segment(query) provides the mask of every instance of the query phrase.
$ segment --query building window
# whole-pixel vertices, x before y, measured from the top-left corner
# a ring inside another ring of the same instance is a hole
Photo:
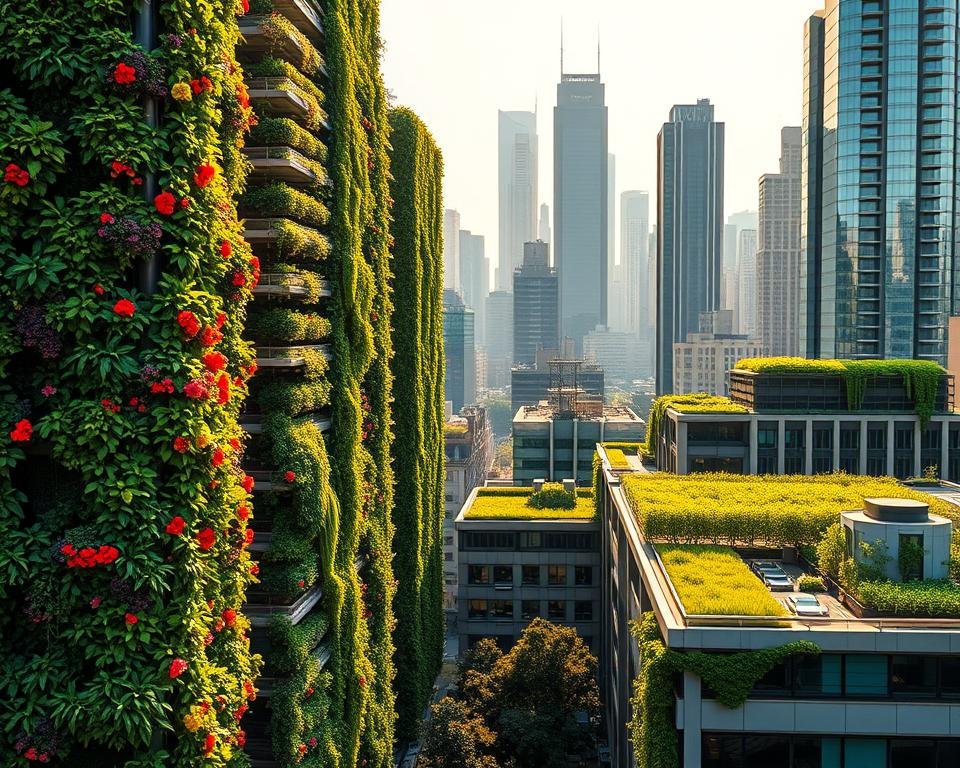
[[[447,562],[453,562],[453,552],[448,551],[444,553],[444,561]]]
[[[593,582],[593,570],[592,566],[575,566],[575,584],[578,586],[590,586]]]
[[[758,448],[775,449],[777,444],[777,431],[776,427],[771,429],[758,429]]]
[[[552,600],[548,602],[548,618],[553,619],[566,620],[566,602],[561,600]]]
[[[486,600],[470,600],[468,604],[468,619],[485,619],[487,616],[487,612],[488,608]]]
[[[935,697],[937,692],[937,658],[932,656],[914,655],[894,655],[891,660],[890,675],[890,690],[893,695],[906,698],[929,697]]]
[[[567,581],[567,570],[565,565],[548,565],[548,584],[551,586],[565,586]]]
[[[574,605],[575,619],[577,621],[593,621],[593,605],[592,601],[576,601]]]
[[[489,614],[491,619],[513,619],[513,600],[491,600],[489,603]]]
[[[539,601],[533,600],[523,600],[521,603],[521,618],[525,620],[531,620],[540,616],[540,606]]]
[[[481,565],[468,565],[468,584],[475,584],[482,585],[489,584],[490,580],[490,570],[489,566]]]
[[[512,585],[513,581],[513,567],[508,565],[509,566],[494,566],[493,571],[494,583],[498,585]]]
[[[526,586],[538,586],[540,583],[540,566],[536,565],[522,565],[522,584]]]

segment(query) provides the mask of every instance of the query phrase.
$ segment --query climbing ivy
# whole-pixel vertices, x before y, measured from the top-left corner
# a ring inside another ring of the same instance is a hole
[[[646,427],[645,442],[639,445],[639,449],[646,455],[656,458],[656,450],[660,432],[663,427],[663,421],[667,410],[671,408],[684,413],[746,413],[747,409],[726,397],[710,395],[705,393],[697,393],[682,395],[663,395],[655,399],[651,405]]]

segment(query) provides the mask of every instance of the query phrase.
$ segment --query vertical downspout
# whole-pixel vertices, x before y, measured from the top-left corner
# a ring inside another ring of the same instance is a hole
[[[156,7],[153,0],[140,0],[135,31],[135,42],[148,53],[154,48],[156,37]],[[160,256],[155,252],[149,259],[139,262],[137,268],[137,288],[148,295],[155,294],[160,276]],[[147,125],[154,129],[158,127],[158,105],[156,99],[145,95],[142,104]],[[144,174],[143,195],[149,205],[156,195],[156,175],[152,171]]]

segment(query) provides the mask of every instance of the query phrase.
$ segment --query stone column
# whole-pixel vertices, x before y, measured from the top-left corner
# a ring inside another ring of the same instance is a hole
[[[886,457],[886,474],[894,476],[894,421],[893,417],[889,417],[887,421],[887,434]]]
[[[920,477],[924,469],[921,465],[922,461],[921,454],[921,443],[922,435],[919,418],[918,416],[914,424],[914,443],[913,447],[914,463],[913,476]]]
[[[785,418],[779,418],[777,422],[778,426],[777,447],[777,475],[783,475],[785,471]]]
[[[691,672],[685,671],[683,675],[683,746],[684,756],[683,760],[684,768],[700,768],[701,764],[702,734],[701,729],[701,711],[702,703],[700,678]]]
[[[860,418],[860,428],[859,463],[858,474],[866,474],[867,460],[867,425],[868,423],[866,418]]]
[[[804,474],[809,475],[813,475],[813,426],[812,417],[807,417],[805,424],[805,446],[804,469]]]
[[[832,468],[834,472],[838,471],[840,466],[840,422],[839,418],[834,418],[833,423],[833,449]]]
[[[939,474],[941,478],[949,480],[949,432],[950,422],[948,418],[941,420],[941,441]]]
[[[756,475],[758,470],[758,421],[756,415],[752,415],[749,424],[749,459],[748,472],[752,475]]]
[[[688,427],[687,422],[677,419],[676,423],[677,445],[677,459],[676,474],[680,475],[684,475],[688,474],[688,448],[687,441]]]

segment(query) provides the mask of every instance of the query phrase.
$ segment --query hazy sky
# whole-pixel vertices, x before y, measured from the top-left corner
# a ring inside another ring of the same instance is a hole
[[[778,171],[780,126],[800,124],[802,101],[802,45],[804,20],[824,4],[818,0],[578,0],[382,0],[383,75],[397,103],[411,107],[425,120],[443,150],[445,165],[445,205],[460,210],[463,228],[486,236],[486,254],[495,265],[497,253],[497,110],[531,110],[538,104],[540,202],[552,203],[552,115],[559,76],[560,25],[563,18],[566,72],[595,72],[598,32],[601,45],[601,70],[609,116],[609,150],[616,155],[616,193],[638,188],[651,191],[651,223],[655,220],[656,136],[672,105],[708,97],[715,106],[716,120],[726,122],[725,207],[727,214],[757,207],[757,183],[761,173]]]

